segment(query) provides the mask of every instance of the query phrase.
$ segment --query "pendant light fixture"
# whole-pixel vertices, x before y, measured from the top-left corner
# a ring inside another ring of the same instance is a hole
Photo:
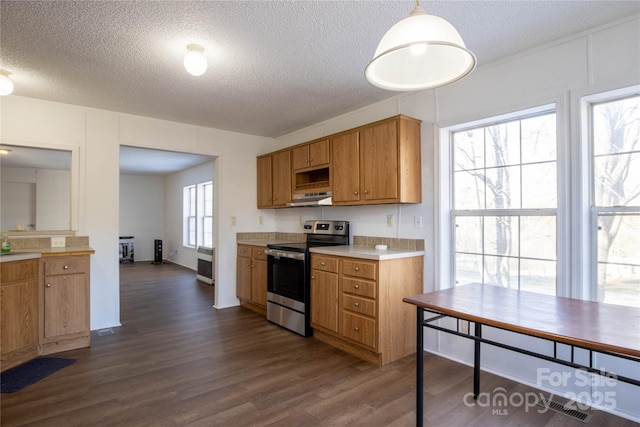
[[[9,73],[3,70],[0,70],[0,96],[4,96],[9,95],[13,92],[14,88],[14,84],[13,83],[9,77]]]
[[[187,53],[184,58],[184,65],[186,70],[191,74],[195,76],[199,76],[205,73],[208,65],[206,57],[204,55],[204,49],[202,46],[195,44],[188,44],[187,47]]]
[[[397,23],[386,32],[379,44],[372,60],[365,69],[365,76],[371,84],[384,89],[396,91],[415,91],[442,86],[458,80],[472,72],[476,65],[475,55],[467,49],[457,30],[447,21],[437,16],[427,15],[416,0],[416,6],[409,16]]]

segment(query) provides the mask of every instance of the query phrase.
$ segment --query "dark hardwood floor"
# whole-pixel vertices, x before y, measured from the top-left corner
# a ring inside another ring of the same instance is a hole
[[[194,272],[172,264],[154,265],[142,262],[121,265],[121,307],[122,327],[113,328],[113,334],[99,336],[94,330],[91,348],[62,353],[58,356],[77,358],[76,363],[19,392],[1,395],[1,427],[20,426],[415,426],[415,369],[413,355],[381,368],[373,366],[311,338],[304,338],[272,324],[253,312],[239,307],[218,310],[212,309],[213,287],[196,281]],[[551,411],[539,413],[540,408],[510,407],[495,408],[465,405],[464,396],[472,388],[472,368],[426,353],[425,426],[585,426],[581,422]],[[533,389],[483,372],[482,377],[483,391],[504,387],[507,393],[541,393]],[[590,426],[631,426],[635,423],[594,410]]]

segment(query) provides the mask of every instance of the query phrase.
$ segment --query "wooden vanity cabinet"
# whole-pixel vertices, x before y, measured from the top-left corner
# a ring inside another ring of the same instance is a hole
[[[331,167],[333,187],[333,205],[344,205],[398,203],[421,203],[421,168],[420,121],[404,116],[397,116],[331,137],[332,162]]]
[[[40,280],[39,271],[39,258],[25,260],[5,262],[0,265],[0,369],[4,371],[39,356],[39,285]]]
[[[237,251],[237,296],[240,301],[241,305],[261,314],[266,315],[267,296],[267,262],[266,247],[239,244]]]
[[[42,256],[41,261],[44,276],[41,303],[41,326],[40,330],[42,351],[44,355],[90,346],[89,290],[90,278],[90,260],[89,255],[70,255],[68,256]]]
[[[384,260],[373,260],[312,254],[311,307],[311,325],[314,329],[314,337],[376,365],[384,365],[415,352],[415,310],[408,304],[402,302],[403,297],[421,293],[423,284],[423,256]],[[324,261],[326,267],[319,267]]]
[[[291,150],[284,150],[256,158],[257,160],[257,204],[258,208],[279,208],[286,207],[286,203],[291,201],[292,186],[291,181]]]

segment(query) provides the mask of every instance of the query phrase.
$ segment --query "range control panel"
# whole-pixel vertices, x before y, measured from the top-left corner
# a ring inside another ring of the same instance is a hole
[[[304,223],[303,229],[305,234],[320,234],[343,235],[349,235],[349,221],[321,220],[309,220]]]

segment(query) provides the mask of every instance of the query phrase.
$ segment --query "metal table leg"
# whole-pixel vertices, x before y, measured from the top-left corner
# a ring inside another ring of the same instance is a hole
[[[474,398],[476,400],[479,394],[480,384],[480,349],[481,343],[480,338],[482,337],[481,328],[481,324],[476,322],[474,328],[475,329],[474,333],[476,338],[474,348],[474,384],[473,388]]]
[[[423,333],[424,309],[418,306],[417,311],[416,345],[416,379],[417,377],[416,386],[416,427],[423,427],[423,419],[424,413],[423,409],[424,395],[423,391],[424,373],[424,361],[423,359],[424,337]]]

